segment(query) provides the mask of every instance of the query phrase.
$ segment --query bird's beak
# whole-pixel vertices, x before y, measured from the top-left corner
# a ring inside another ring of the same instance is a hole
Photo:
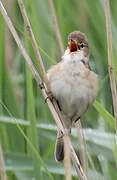
[[[70,50],[70,52],[74,52],[78,50],[79,48],[78,42],[75,40],[70,39],[68,43],[68,46]]]

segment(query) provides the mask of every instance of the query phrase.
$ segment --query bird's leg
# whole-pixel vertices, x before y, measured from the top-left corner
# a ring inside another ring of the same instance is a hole
[[[76,124],[79,123],[80,117],[76,118],[77,117],[73,118],[72,119],[72,126],[75,127],[76,127]]]
[[[60,111],[61,111],[61,108],[58,101],[53,95],[51,91],[47,91],[46,94],[47,92],[47,98],[46,96],[45,101],[46,103],[49,98],[51,101],[56,100],[56,102]]]
[[[62,131],[58,130],[57,133],[57,138],[59,139],[63,138],[64,135]]]
[[[48,91],[44,83],[42,81],[39,85],[40,89],[45,89],[46,90],[47,98],[46,96],[45,101],[46,103],[48,98],[49,99],[52,101],[54,98],[54,97],[51,91]]]

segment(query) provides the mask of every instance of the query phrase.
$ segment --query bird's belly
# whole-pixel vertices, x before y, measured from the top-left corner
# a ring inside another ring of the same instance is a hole
[[[71,118],[75,117],[73,116],[80,117],[87,109],[89,104],[90,104],[92,96],[93,96],[93,89],[90,88],[90,82],[84,79],[79,77],[80,78],[77,78],[75,83],[71,84],[71,81],[66,81],[60,78],[59,78],[55,80],[51,83],[51,88],[52,92],[58,101],[63,113],[68,117]]]

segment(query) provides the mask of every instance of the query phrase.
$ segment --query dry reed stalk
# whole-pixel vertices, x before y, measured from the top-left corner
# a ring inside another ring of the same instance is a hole
[[[5,21],[8,26],[10,31],[14,38],[21,52],[21,53],[26,61],[29,67],[32,72],[33,76],[35,79],[41,90],[42,94],[43,95],[46,100],[47,98],[47,103],[54,118],[58,128],[63,132],[63,135],[67,134],[66,133],[63,123],[62,118],[61,112],[60,114],[59,109],[55,100],[54,100],[52,104],[52,102],[48,97],[48,95],[45,86],[36,70],[35,70],[34,66],[30,57],[27,53],[27,52],[23,46],[19,37],[13,25],[11,20],[8,15],[1,1],[0,2],[0,10],[3,16]],[[75,152],[71,143],[71,141],[69,137],[68,138],[68,148],[72,149],[71,150],[71,156],[76,168],[77,173],[80,179],[83,180],[87,180],[87,178],[81,166],[77,156]]]
[[[70,152],[70,148],[68,148],[68,142],[69,144],[68,136],[64,136],[64,161],[65,175],[65,180],[72,180],[72,175],[71,170],[72,172],[71,167],[71,159]]]
[[[60,49],[60,54],[62,55],[64,52],[64,48],[62,40],[60,31],[58,23],[58,19],[57,18],[55,9],[53,0],[48,0],[50,9],[51,11],[53,23],[53,27],[57,41],[59,49]]]
[[[79,142],[80,148],[80,155],[81,159],[80,157],[81,161],[81,164],[85,173],[86,173],[87,169],[87,165],[86,150],[86,146],[83,132],[82,128],[81,121],[78,120],[75,125],[75,126],[77,130],[78,144]]]
[[[5,31],[5,62],[8,70],[10,70],[10,73],[12,71],[13,67],[14,51],[13,50],[13,39],[10,32],[9,31],[9,30],[6,26]],[[13,1],[13,0],[8,1],[4,0],[5,7],[7,8],[10,13],[12,11]]]
[[[0,143],[0,174],[1,180],[7,180],[7,176],[5,170],[5,166],[3,154],[2,148]]]
[[[115,121],[116,119],[115,123],[116,131],[117,133],[117,94],[116,83],[114,71],[113,62],[112,58],[113,58],[112,42],[112,30],[111,23],[112,25],[111,18],[110,9],[109,0],[105,0],[104,2],[105,18],[106,24],[107,40],[108,56],[108,67],[110,82],[111,89],[112,95],[113,105],[114,111]]]

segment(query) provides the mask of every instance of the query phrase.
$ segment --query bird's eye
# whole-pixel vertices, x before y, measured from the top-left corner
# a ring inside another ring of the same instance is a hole
[[[84,46],[82,42],[80,46],[81,46],[82,49]]]

